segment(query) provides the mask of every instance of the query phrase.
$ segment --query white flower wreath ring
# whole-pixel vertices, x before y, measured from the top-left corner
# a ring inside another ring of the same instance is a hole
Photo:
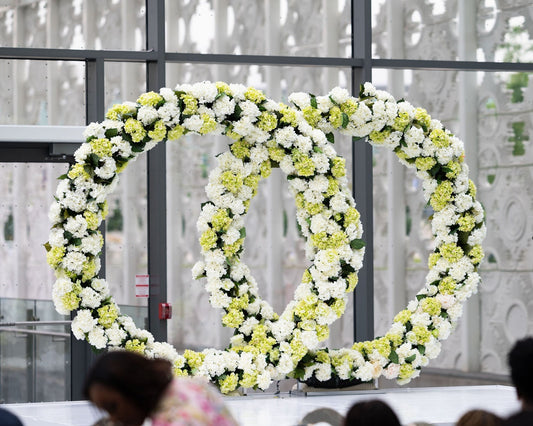
[[[462,310],[463,303],[477,288],[480,278],[477,269],[483,255],[481,244],[486,232],[483,211],[465,165],[463,143],[425,112],[366,83],[356,99],[344,89],[334,88],[326,97],[296,92],[289,97],[292,107],[268,99],[257,89],[234,84],[204,82],[142,94],[136,102],[112,106],[102,123],[90,123],[85,132],[86,141],[75,153],[76,162],[61,179],[48,215],[52,223],[46,258],[57,274],[52,297],[58,313],[78,312],[71,325],[75,338],[87,340],[95,349],[121,348],[171,360],[176,375],[204,375],[227,394],[239,387],[267,389],[271,382],[289,376],[305,380],[313,377],[322,382],[334,378],[368,381],[381,375],[404,384],[419,374],[421,367],[440,353],[440,342],[448,337]],[[156,342],[150,332],[137,328],[130,317],[121,315],[105,280],[97,277],[103,238],[98,228],[107,214],[106,196],[115,189],[119,175],[134,158],[164,140],[176,140],[187,133],[228,135],[231,149],[218,157],[218,167],[211,172],[206,190],[209,201],[203,205],[198,222],[203,258],[193,269],[194,278],[205,278],[212,306],[224,309],[223,325],[236,329],[228,349],[178,353],[170,343]],[[414,169],[423,182],[424,196],[433,209],[432,227],[436,246],[430,257],[426,284],[404,310],[397,314],[388,333],[374,340],[356,343],[350,348],[331,350],[320,345],[329,336],[329,325],[343,314],[348,294],[354,290],[364,254],[361,222],[347,183],[344,160],[336,154],[332,144],[334,130],[357,138],[369,137],[371,144],[392,148],[403,164]],[[258,286],[246,265],[239,260],[245,236],[244,217],[261,179],[268,177],[273,167],[280,167],[286,174],[296,201],[298,222],[306,239],[306,254],[312,264],[305,272],[292,300],[280,316],[258,295]]]

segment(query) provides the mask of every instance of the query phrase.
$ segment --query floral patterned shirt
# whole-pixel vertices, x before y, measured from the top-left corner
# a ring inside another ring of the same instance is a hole
[[[164,393],[156,409],[151,416],[152,426],[238,426],[238,424],[224,404],[222,397],[214,387],[200,380],[186,377],[174,378]]]

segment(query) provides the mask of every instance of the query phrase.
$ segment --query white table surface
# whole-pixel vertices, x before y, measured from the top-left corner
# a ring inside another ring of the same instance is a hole
[[[438,387],[424,388],[407,388],[364,391],[311,394],[307,396],[284,393],[276,396],[271,394],[256,394],[240,397],[225,397],[227,405],[242,426],[287,426],[296,425],[303,416],[316,408],[327,407],[334,409],[344,415],[352,404],[358,401],[377,398],[387,402],[397,413],[402,424],[406,425],[414,421],[424,421],[439,425],[453,425],[464,412],[476,408],[486,409],[504,417],[520,409],[513,386],[485,386]],[[5,404],[1,406],[18,415],[25,426],[45,426],[58,425],[89,426],[101,417],[102,413],[86,401],[13,404]]]

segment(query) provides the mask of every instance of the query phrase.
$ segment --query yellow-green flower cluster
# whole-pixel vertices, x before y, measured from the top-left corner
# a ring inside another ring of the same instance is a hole
[[[168,131],[167,136],[167,140],[171,141],[176,140],[177,140],[183,135],[185,130],[182,126],[178,125],[175,126],[175,127]]]
[[[258,121],[257,126],[261,129],[268,132],[275,129],[277,126],[277,120],[276,116],[272,113],[266,112],[262,112],[259,117]]]
[[[405,325],[410,319],[412,314],[413,313],[409,310],[406,309],[401,311],[395,316],[394,321],[394,322],[398,322],[403,324]]]
[[[78,163],[73,166],[72,166],[67,175],[70,179],[74,179],[79,176],[81,176],[86,180],[90,179],[92,177],[86,172],[85,167],[83,164]]]
[[[339,178],[345,176],[346,172],[345,163],[345,159],[341,157],[334,157],[332,160],[333,164],[331,170],[332,175],[337,178]]]
[[[446,173],[446,177],[449,179],[453,179],[457,177],[461,171],[462,167],[460,163],[456,161],[451,161],[445,166],[449,169]]]
[[[469,252],[468,254],[473,264],[476,265],[480,263],[484,256],[484,253],[482,248],[481,245],[477,244],[477,245],[473,246]]]
[[[218,237],[216,233],[213,229],[210,228],[203,232],[200,238],[200,243],[203,250],[208,250],[217,246]]]
[[[447,276],[441,280],[438,286],[439,292],[442,294],[446,294],[450,295],[453,294],[456,289],[457,284],[455,280],[451,277]]]
[[[316,109],[311,106],[306,106],[302,111],[305,119],[312,127],[316,127],[322,117],[320,111]]]
[[[398,378],[403,380],[411,378],[414,373],[415,370],[413,366],[409,363],[404,363],[400,365],[400,371],[398,377]]]
[[[415,165],[418,170],[425,171],[432,169],[435,165],[436,164],[436,160],[432,157],[418,157],[415,161]]]
[[[474,228],[476,224],[474,216],[470,214],[466,213],[459,217],[459,218],[457,222],[460,226],[459,225],[459,230],[465,232],[470,232]]]
[[[390,135],[391,131],[389,129],[385,129],[381,131],[374,131],[370,132],[369,137],[373,142],[377,144],[381,144],[385,142],[385,141]]]
[[[100,224],[100,222],[99,218],[97,214],[88,210],[87,210],[85,211],[84,211],[83,215],[87,223],[87,225],[88,229],[92,230],[96,230]]]
[[[233,391],[237,388],[239,380],[238,375],[234,373],[227,374],[223,379],[219,379],[219,383],[220,391],[223,393],[228,393]]]
[[[327,234],[326,231],[321,231],[321,232],[311,235],[311,240],[314,246],[321,250],[331,249],[335,249],[339,248],[348,242],[346,234],[342,231],[337,231],[330,235]]]
[[[216,213],[213,216],[211,221],[212,227],[215,231],[227,231],[232,221],[228,214],[227,209],[218,209]]]
[[[245,92],[244,94],[245,98],[257,104],[259,104],[264,101],[266,100],[266,98],[264,94],[260,91],[252,87],[249,87]]]
[[[191,95],[182,95],[181,98],[183,100],[185,107],[182,111],[183,115],[191,115],[196,113],[198,109],[198,102],[196,98]]]
[[[106,118],[112,120],[119,120],[124,116],[130,114],[132,114],[135,110],[135,108],[126,104],[115,104],[114,106],[109,109],[108,110],[106,114]]]
[[[280,103],[280,107],[279,111],[282,115],[280,121],[289,125],[295,128],[298,124],[298,118],[296,112],[291,108],[285,105]]]
[[[80,299],[76,292],[72,291],[67,293],[66,293],[62,296],[61,297],[61,301],[65,308],[65,309],[69,310],[73,310],[78,308],[80,303]]]
[[[278,163],[282,161],[285,156],[285,151],[283,148],[279,147],[269,147],[268,149],[270,158],[274,161],[278,162]]]
[[[449,146],[450,142],[449,137],[445,131],[441,129],[435,129],[433,130],[432,130],[429,136],[434,145],[439,148],[444,148]]]
[[[347,278],[347,282],[348,284],[346,290],[347,293],[354,291],[355,288],[358,283],[358,277],[357,273],[353,272],[354,273],[350,273]]]
[[[90,144],[93,152],[101,158],[106,157],[110,157],[112,154],[112,145],[111,141],[105,138],[101,138],[97,139],[90,140]],[[133,119],[129,119],[129,120],[137,121]],[[141,122],[136,122],[139,123]]]
[[[353,99],[351,98],[349,99],[343,103],[342,103],[340,107],[342,112],[346,113],[349,117],[350,116],[355,113],[358,107],[358,106],[357,102]]]
[[[186,359],[187,363],[192,370],[196,369],[200,367],[204,361],[205,357],[205,354],[192,351],[188,349],[184,351],[183,356]]]
[[[235,157],[242,160],[250,156],[250,148],[251,147],[249,143],[242,139],[240,139],[230,145],[230,149]]]
[[[58,268],[57,267],[61,262],[66,252],[66,248],[62,246],[63,247],[53,246],[47,253],[47,263],[54,268]]]
[[[442,210],[452,199],[453,189],[451,181],[442,181],[437,187],[435,191],[431,197],[430,202],[431,207],[436,211]]]
[[[420,344],[424,344],[428,342],[431,338],[431,334],[429,330],[425,327],[416,325],[418,326],[413,327],[412,331],[415,335],[416,343]]]
[[[146,135],[146,131],[143,126],[141,122],[132,118],[128,118],[125,123],[124,128],[125,132],[130,134],[133,142],[139,142],[143,140]]]
[[[258,349],[261,353],[265,354],[269,352],[273,347],[277,340],[267,334],[268,329],[264,324],[260,324],[255,326],[252,333],[252,337],[250,341],[250,345]]]
[[[126,341],[125,345],[125,349],[134,352],[138,353],[143,354],[146,347],[146,344],[142,341],[136,338]]]
[[[98,321],[104,328],[108,328],[112,326],[112,325],[118,317],[119,312],[117,307],[114,303],[112,304],[104,305],[97,310],[98,314]]]
[[[199,131],[200,134],[206,134],[211,132],[215,130],[217,126],[217,122],[208,114],[205,113],[201,115],[203,122],[203,123]]]
[[[342,112],[340,108],[336,106],[335,106],[330,109],[329,116],[329,120],[331,124],[334,128],[338,128],[342,126],[343,119],[342,118]]]
[[[407,126],[410,122],[411,121],[408,113],[406,112],[400,112],[396,118],[395,117],[394,122],[392,126],[394,130],[403,132]]]
[[[457,246],[456,243],[447,243],[449,244],[444,244],[439,247],[440,254],[450,263],[455,263],[459,261],[462,257],[464,253],[461,247]]]
[[[83,263],[82,272],[82,279],[83,281],[87,281],[93,278],[96,274],[96,264],[95,259],[90,259],[92,260],[88,260]]]
[[[162,120],[159,120],[154,123],[154,128],[150,132],[149,130],[148,135],[152,141],[157,142],[158,142],[164,139],[166,135],[166,127]]]
[[[154,107],[163,102],[164,100],[162,96],[152,91],[151,92],[147,92],[143,94],[137,99],[137,103],[144,106],[150,106]]]
[[[222,317],[222,321],[223,325],[228,327],[235,328],[239,327],[243,322],[244,320],[244,313],[239,310],[234,309],[230,310]]]
[[[233,172],[228,170],[222,173],[220,178],[222,185],[232,193],[237,193],[243,185],[243,178],[241,174],[237,172]]]
[[[420,305],[422,309],[422,310],[432,316],[435,316],[440,314],[441,310],[441,303],[437,300],[436,299],[431,297],[428,297],[421,300]]]
[[[429,128],[429,127],[431,123],[431,118],[425,109],[421,108],[416,108],[415,111],[415,118],[419,123],[421,125],[425,127],[425,128]]]

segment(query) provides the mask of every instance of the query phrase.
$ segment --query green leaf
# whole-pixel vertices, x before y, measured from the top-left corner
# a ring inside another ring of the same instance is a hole
[[[81,238],[74,238],[73,240],[73,244],[76,246],[80,246],[82,243],[82,242]]]
[[[349,118],[347,114],[343,112],[342,113],[342,128],[346,128],[349,122]]]
[[[115,128],[110,128],[105,131],[105,135],[107,138],[111,138],[118,135],[118,130]]]
[[[310,94],[311,100],[310,98],[310,103],[313,108],[317,109],[317,105],[316,96],[312,94]]]
[[[425,346],[423,345],[418,345],[418,349],[421,355],[424,355],[426,350]]]
[[[244,228],[242,228],[239,230],[240,234],[241,239],[242,238],[245,238],[246,236],[246,228],[242,227]]]
[[[67,174],[63,174],[61,175],[56,179],[60,180],[63,180],[68,178],[68,175]]]
[[[423,300],[421,299],[427,298],[427,295],[423,294],[417,294],[416,297],[418,301]]]
[[[353,249],[360,249],[364,247],[365,247],[366,244],[364,240],[360,239],[355,239],[350,242],[350,247]]]
[[[316,146],[314,146],[313,149],[313,151],[317,153],[321,153],[323,152],[320,147]]]
[[[397,364],[399,364],[399,357],[397,353],[393,350],[392,349],[389,355],[389,360],[394,363]]]
[[[331,132],[326,134],[326,138],[330,143],[334,144],[335,140],[334,142],[334,134]]]
[[[43,244],[43,245],[48,253],[49,250],[50,252],[51,246],[49,243],[50,242],[47,242]]]
[[[139,153],[144,151],[144,145],[146,144],[133,144],[132,143],[131,148],[133,152],[137,152]]]
[[[416,359],[416,354],[414,354],[410,356],[406,358],[405,357],[405,361],[410,363]]]
[[[73,234],[72,233],[68,231],[64,231],[63,235],[65,239],[70,240],[73,236]]]
[[[100,158],[97,154],[93,153],[92,153],[87,156],[88,163],[89,162],[94,168],[98,167],[100,159]]]
[[[330,100],[334,105],[339,106],[338,102],[336,102],[330,95],[329,98]]]
[[[293,376],[295,379],[299,379],[303,378],[305,374],[305,370],[302,368],[297,368],[293,370]]]

